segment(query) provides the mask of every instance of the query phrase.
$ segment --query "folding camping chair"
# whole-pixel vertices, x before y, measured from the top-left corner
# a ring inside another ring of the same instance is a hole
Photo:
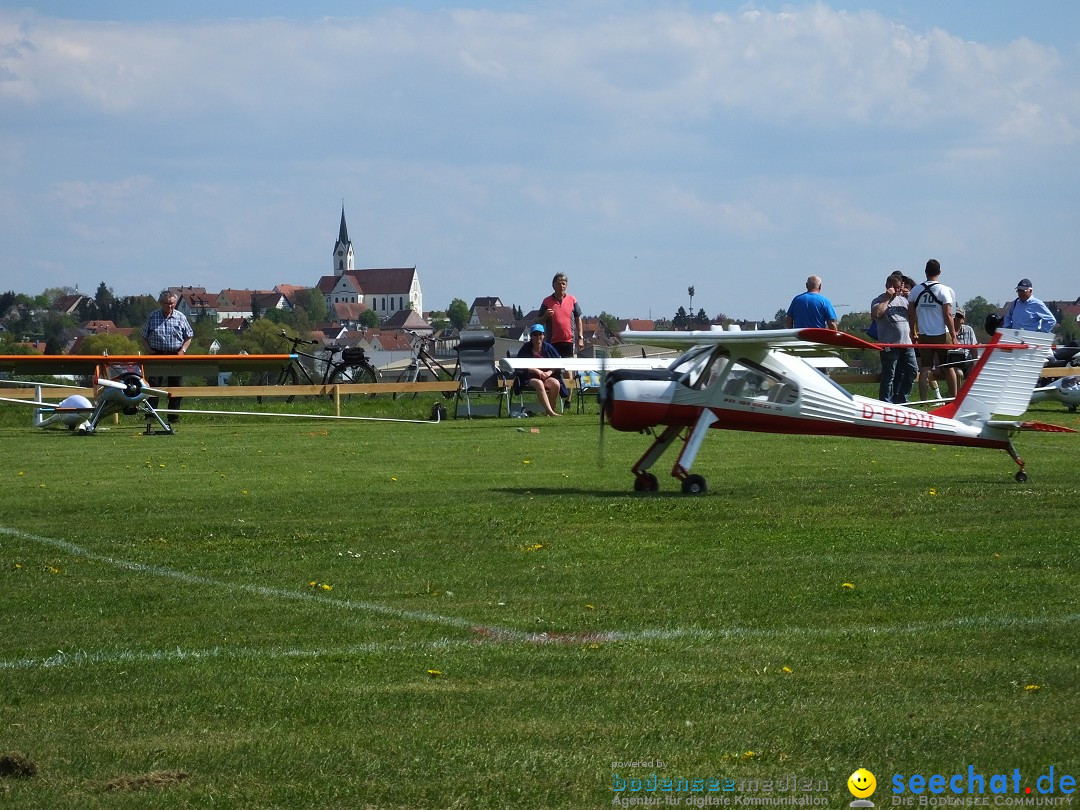
[[[461,331],[457,351],[459,360],[460,376],[459,386],[455,395],[455,418],[459,418],[463,411],[467,418],[485,415],[502,416],[504,402],[508,415],[510,411],[510,383],[498,369],[495,363],[494,346],[495,339],[492,332],[484,330]]]

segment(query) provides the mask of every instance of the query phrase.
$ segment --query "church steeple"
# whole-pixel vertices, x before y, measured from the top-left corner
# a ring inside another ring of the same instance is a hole
[[[354,270],[354,254],[352,243],[349,239],[344,209],[342,204],[342,210],[338,238],[333,251],[334,275],[341,276],[344,272]]]

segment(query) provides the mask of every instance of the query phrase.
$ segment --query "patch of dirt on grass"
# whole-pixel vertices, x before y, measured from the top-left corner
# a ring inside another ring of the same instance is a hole
[[[37,772],[37,766],[22,753],[15,751],[0,753],[0,777],[27,778],[34,776]]]
[[[189,773],[178,770],[168,770],[166,771],[156,771],[140,775],[119,777],[108,782],[104,787],[104,791],[119,791],[126,792],[150,789],[162,788],[181,782],[190,777]]]

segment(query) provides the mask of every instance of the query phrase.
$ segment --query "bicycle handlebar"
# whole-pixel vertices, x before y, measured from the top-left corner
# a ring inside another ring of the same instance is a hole
[[[318,345],[318,340],[307,340],[296,337],[290,337],[283,329],[279,335],[284,338],[289,342],[293,344],[294,347],[301,345]]]

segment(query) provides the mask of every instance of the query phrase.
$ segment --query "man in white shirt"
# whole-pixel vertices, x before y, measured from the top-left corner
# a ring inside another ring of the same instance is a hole
[[[939,282],[941,271],[940,264],[935,258],[926,262],[925,271],[926,281],[915,286],[909,296],[909,319],[912,335],[919,346],[919,384],[920,398],[925,400],[928,394],[931,371],[940,364],[946,363],[946,346],[956,343],[954,328],[953,309],[955,305],[955,293],[951,288]],[[950,398],[955,397],[957,389],[956,371],[950,366],[944,365],[941,370],[944,376]]]

